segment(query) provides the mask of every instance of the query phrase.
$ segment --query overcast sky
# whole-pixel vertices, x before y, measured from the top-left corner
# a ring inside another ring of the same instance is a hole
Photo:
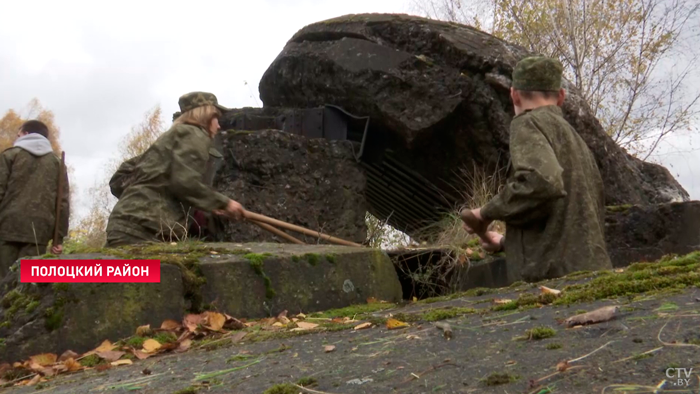
[[[108,2],[98,1],[23,1],[3,3],[3,14],[8,15],[0,25],[0,113],[10,109],[20,110],[33,98],[38,98],[43,105],[54,112],[68,163],[75,168],[74,184],[81,193],[93,185],[108,160],[116,154],[116,146],[135,124],[141,121],[145,112],[159,104],[168,123],[177,108],[177,98],[184,93],[197,90],[214,92],[222,104],[229,107],[261,106],[257,89],[260,78],[291,36],[307,24],[350,13],[377,12],[410,12],[407,0],[299,1],[295,0],[161,1],[152,0]],[[700,199],[700,163],[697,152],[659,156],[695,199]],[[676,138],[663,145],[661,152],[690,151],[687,138]],[[83,199],[74,213],[83,213],[87,202]]]

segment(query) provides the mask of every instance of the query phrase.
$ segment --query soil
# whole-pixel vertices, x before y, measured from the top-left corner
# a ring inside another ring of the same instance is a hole
[[[306,392],[339,393],[573,393],[652,392],[656,386],[665,381],[659,393],[696,393],[700,385],[700,358],[698,354],[700,312],[700,288],[690,287],[670,293],[639,295],[567,305],[551,305],[494,312],[494,299],[517,299],[524,293],[539,294],[538,286],[522,284],[479,296],[446,297],[415,302],[359,317],[380,324],[368,329],[317,332],[298,336],[257,341],[246,340],[211,350],[191,350],[186,353],[156,357],[100,372],[92,370],[54,378],[39,386],[9,388],[7,393],[93,393],[97,392],[178,393],[263,393],[277,385],[294,383],[303,378],[314,378],[313,390],[267,391],[269,394]],[[609,305],[619,305],[618,317],[610,321],[581,327],[567,328],[560,323],[564,318]],[[667,376],[667,368],[694,368],[688,387]],[[391,315],[411,323],[408,328],[388,330],[381,320]],[[558,363],[582,357],[562,373],[557,373]],[[565,279],[546,282],[547,287],[564,289]],[[450,325],[452,335],[449,341],[437,325]],[[329,316],[354,314],[353,310],[329,312]],[[535,331],[541,339],[528,339],[530,329]],[[332,352],[325,352],[326,345],[336,346]]]

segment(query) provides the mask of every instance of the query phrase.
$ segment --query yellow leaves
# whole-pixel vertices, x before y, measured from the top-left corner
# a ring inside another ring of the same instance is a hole
[[[314,323],[304,322],[300,321],[295,324],[298,326],[290,331],[301,331],[312,330],[318,327],[319,325]]]
[[[58,361],[66,361],[70,359],[74,359],[78,357],[79,355],[76,353],[70,350],[66,350],[58,359]]]
[[[174,331],[179,330],[182,326],[181,324],[173,320],[168,319],[168,320],[163,321],[160,328],[164,330],[170,331]]]
[[[545,286],[539,286],[539,290],[540,289],[542,294],[551,294],[555,296],[560,296],[562,292],[559,290],[549,288]]]
[[[386,325],[387,329],[391,330],[405,328],[409,326],[409,324],[400,321],[396,319],[390,318],[388,319],[387,320]]]
[[[125,360],[120,360],[112,362],[111,363],[112,366],[131,365],[134,363],[129,359],[123,359]]]
[[[118,351],[105,351],[103,352],[96,352],[97,356],[98,356],[106,361],[111,362],[115,361],[122,357],[125,353],[126,352]]]
[[[46,366],[54,364],[57,360],[57,355],[48,353],[44,354],[42,354],[30,357],[30,362],[37,364],[41,366]]]
[[[216,331],[220,331],[223,327],[227,319],[223,314],[215,312],[205,312],[204,315],[205,327],[211,330]]]
[[[372,323],[370,322],[365,322],[367,323],[363,323],[354,327],[354,330],[361,330],[366,329],[372,327]]]
[[[325,346],[324,347],[324,352],[329,353],[329,352],[333,352],[336,348],[336,346],[332,345],[327,345]]]
[[[153,339],[147,339],[143,344],[143,351],[146,353],[150,353],[154,352],[163,346],[157,341]]]
[[[512,302],[512,300],[510,299],[494,299],[493,302],[494,304],[499,305],[508,304]]]
[[[110,351],[115,349],[117,347],[108,340],[106,340],[102,342],[102,343],[99,347],[94,350],[94,352],[105,351]]]
[[[72,358],[66,359],[68,360],[63,361],[63,365],[67,372],[75,372],[80,370],[83,369],[83,366]]]
[[[152,332],[150,325],[144,325],[139,327],[138,327],[136,331],[136,336],[145,337],[145,336],[149,336]]]

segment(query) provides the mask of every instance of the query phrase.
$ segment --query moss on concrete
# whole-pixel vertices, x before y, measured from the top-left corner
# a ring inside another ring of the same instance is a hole
[[[261,254],[255,253],[249,253],[243,256],[250,262],[251,269],[252,267],[255,273],[263,278],[265,288],[266,298],[270,299],[274,297],[276,294],[275,290],[273,289],[271,279],[265,274],[264,269],[264,260],[268,257],[272,255],[268,253]]]
[[[606,207],[606,211],[613,213],[627,212],[631,207],[632,209],[632,205],[626,204],[624,205],[612,206],[608,206]]]
[[[343,308],[327,310],[323,312],[319,312],[311,314],[311,317],[325,318],[350,317],[350,318],[370,314],[379,311],[392,308],[396,306],[395,304],[387,303],[370,303],[366,304],[353,305]]]
[[[494,386],[512,383],[518,380],[519,376],[506,373],[493,373],[481,381],[487,386]]]
[[[531,340],[539,340],[543,339],[550,338],[556,335],[556,331],[549,327],[543,326],[539,326],[526,331],[526,339]]]
[[[303,256],[304,258],[310,265],[315,266],[319,263],[320,259],[320,258],[319,254],[315,253],[308,253]]]

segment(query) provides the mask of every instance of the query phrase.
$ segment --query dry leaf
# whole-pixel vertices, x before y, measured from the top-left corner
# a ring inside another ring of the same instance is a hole
[[[115,349],[113,348],[117,348],[108,340],[105,340],[99,347],[93,350],[93,352],[104,351],[110,351]]]
[[[309,330],[317,328],[319,325],[314,323],[304,322],[297,322],[296,324],[298,328],[294,330]]]
[[[237,330],[246,328],[246,324],[244,323],[240,320],[226,314],[225,315],[226,319],[227,319],[224,325],[224,328]]]
[[[191,332],[197,331],[196,330],[198,326],[202,322],[203,318],[201,315],[191,314],[187,314],[183,320],[183,326],[184,326]]]
[[[140,350],[133,350],[132,352],[139,360],[143,360],[148,358],[153,355],[155,354],[151,353],[146,353]]]
[[[466,254],[471,255],[473,254],[473,249],[469,248],[466,249]]]
[[[184,352],[188,350],[191,346],[192,342],[190,339],[185,339],[184,341],[180,342],[178,347],[175,351],[178,353]]]
[[[55,371],[51,368],[40,365],[34,362],[30,362],[29,368],[33,371],[47,376],[51,376],[55,374]]]
[[[563,372],[567,370],[569,368],[569,364],[568,361],[563,361],[557,364],[557,369],[559,372]]]
[[[390,330],[397,329],[405,328],[409,326],[410,325],[406,323],[398,320],[397,319],[389,318],[386,323],[386,327]]]
[[[283,310],[277,317],[277,321],[282,324],[285,325],[289,323],[290,323],[290,321],[287,317],[288,310]]]
[[[305,319],[306,317],[306,315],[302,313],[300,313],[295,316],[300,319]]]
[[[163,321],[160,328],[164,330],[173,331],[178,330],[183,326],[179,323],[173,320],[168,319],[168,320]]]
[[[419,339],[421,338],[415,335],[409,335],[405,338],[409,340],[415,339]]]
[[[134,363],[129,359],[123,359],[125,360],[120,360],[112,362],[111,365],[114,366],[128,365],[132,365]]]
[[[36,384],[40,382],[41,376],[37,374],[32,379],[27,381],[26,385],[29,386],[35,385]]]
[[[247,334],[247,332],[239,332],[234,335],[233,335],[231,339],[231,343],[236,343],[241,341]]]
[[[148,336],[152,334],[152,330],[151,329],[150,324],[147,325],[139,326],[136,331],[136,336],[143,337]]]
[[[331,352],[335,350],[336,346],[332,345],[328,345],[324,346],[324,351],[327,353]]]
[[[559,290],[549,288],[545,286],[539,286],[541,293],[546,294],[551,294],[557,296],[561,295],[562,292]]]
[[[512,300],[510,299],[494,299],[493,302],[495,304],[500,304],[498,305],[504,304],[508,304],[512,302]]]
[[[284,327],[285,325],[280,322],[277,322],[272,325],[274,327]]]
[[[30,362],[37,364],[40,366],[47,366],[56,363],[57,359],[57,355],[50,353],[46,353],[44,354],[36,355],[30,357]]]
[[[65,361],[70,359],[74,359],[78,358],[79,355],[76,353],[70,350],[69,350],[65,352],[58,358],[58,361]]]
[[[205,312],[207,323],[206,327],[214,331],[219,331],[223,328],[225,321],[226,323],[226,318],[223,314],[215,312]]]
[[[106,351],[104,352],[98,352],[96,353],[98,356],[106,361],[111,362],[115,361],[121,358],[125,353],[126,352],[118,351]]]
[[[144,352],[149,353],[151,353],[161,348],[162,346],[159,342],[153,339],[149,339],[144,342],[143,347]]]
[[[99,372],[101,372],[112,368],[111,364],[100,364],[102,365],[98,365],[94,368]]]
[[[367,322],[354,327],[354,330],[359,330],[369,328],[373,325],[371,324],[373,323]]]
[[[617,268],[619,269],[615,269],[614,272],[619,273],[625,272],[624,271],[624,269],[622,268]]]
[[[68,360],[63,361],[63,365],[69,373],[70,372],[74,372],[82,369],[83,367],[80,363],[76,361],[72,358],[66,359]]]
[[[414,296],[412,299],[412,300],[414,303],[418,301],[417,297]]]
[[[606,306],[593,311],[573,316],[565,320],[564,323],[567,327],[571,327],[579,325],[583,325],[592,324],[603,322],[611,320],[615,318],[618,308],[617,306]]]

